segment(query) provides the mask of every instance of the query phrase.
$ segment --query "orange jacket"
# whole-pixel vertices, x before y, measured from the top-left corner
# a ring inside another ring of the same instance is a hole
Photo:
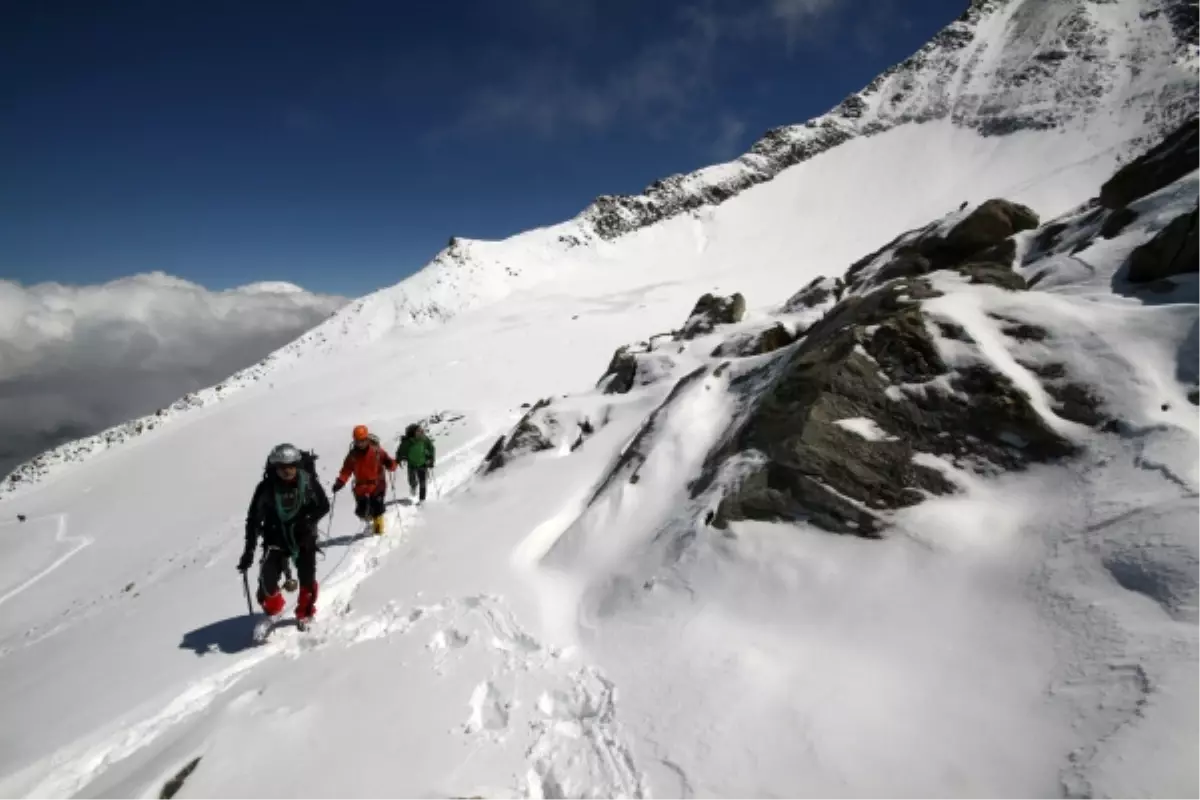
[[[386,490],[386,482],[383,475],[383,469],[393,473],[397,467],[395,460],[381,447],[372,443],[364,451],[353,447],[347,455],[339,475],[339,481],[343,484],[349,481],[352,473],[355,481],[353,491],[355,495],[366,496],[381,494]]]

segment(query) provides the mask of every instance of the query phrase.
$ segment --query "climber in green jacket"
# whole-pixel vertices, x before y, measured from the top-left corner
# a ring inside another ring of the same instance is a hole
[[[419,492],[419,502],[424,502],[426,497],[427,473],[435,467],[435,446],[419,424],[410,424],[406,429],[396,451],[396,462],[407,463],[410,492]]]

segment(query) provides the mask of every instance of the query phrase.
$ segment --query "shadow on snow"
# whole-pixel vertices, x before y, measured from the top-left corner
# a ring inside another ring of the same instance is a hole
[[[185,634],[180,644],[180,649],[190,649],[199,657],[214,652],[233,654],[254,648],[258,644],[254,636],[255,626],[265,618],[257,614],[252,616],[244,614],[208,624]],[[275,628],[295,623],[295,619],[286,619],[276,622]]]

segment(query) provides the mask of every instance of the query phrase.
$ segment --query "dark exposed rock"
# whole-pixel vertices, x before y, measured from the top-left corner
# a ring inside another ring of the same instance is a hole
[[[1106,239],[1111,239],[1118,235],[1130,224],[1137,219],[1138,215],[1135,211],[1127,207],[1123,207],[1110,214],[1105,220],[1100,230],[1100,235]]]
[[[604,374],[598,381],[596,385],[606,394],[623,394],[628,392],[633,388],[638,369],[638,362],[628,345],[623,345],[616,350]]]
[[[1067,223],[1057,222],[1043,226],[1038,233],[1034,241],[1034,249],[1038,251],[1047,251],[1053,248],[1057,243],[1058,238],[1068,227]]]
[[[916,383],[928,381],[946,372],[947,368],[924,325],[924,316],[916,307],[893,315],[883,321],[867,339],[864,348],[893,383]]]
[[[1066,377],[1067,373],[1065,365],[1061,363],[1055,362],[1038,364],[1025,362],[1018,362],[1024,368],[1028,370],[1044,380],[1056,380]]]
[[[1028,288],[1027,283],[1023,277],[1002,264],[970,263],[955,269],[967,276],[972,284],[987,284],[1014,291],[1024,290]]]
[[[1200,388],[1191,388],[1188,393],[1188,399],[1190,403],[1196,406],[1200,406]]]
[[[840,300],[844,287],[840,280],[823,277],[817,277],[784,303],[780,311],[787,313],[792,313],[821,306],[833,300]]]
[[[1189,213],[1180,215],[1173,220],[1149,241],[1135,249],[1129,256],[1127,280],[1137,283],[1144,283],[1188,272],[1197,272],[1200,261],[1200,249],[1198,245],[1198,209]]]
[[[1101,186],[1099,199],[1102,206],[1109,209],[1119,209],[1166,186],[1195,169],[1200,155],[1200,129],[1196,118],[1192,117],[1160,143],[1138,158],[1123,167]]]
[[[966,343],[972,343],[974,341],[960,324],[937,320],[934,324],[940,334],[943,338]]]
[[[1026,206],[1001,199],[990,199],[982,204],[955,226],[945,238],[944,247],[949,258],[965,258],[998,244],[1016,233],[1037,228],[1039,223],[1038,215]]]
[[[1091,388],[1076,382],[1047,383],[1044,388],[1055,402],[1050,408],[1055,414],[1067,420],[1101,430],[1107,424],[1113,420],[1103,412],[1103,402]]]
[[[848,296],[810,329],[802,343],[770,365],[733,384],[748,410],[708,460],[704,475],[692,489],[697,494],[708,488],[727,459],[742,453],[759,453],[763,458],[720,501],[711,523],[720,527],[737,519],[806,520],[829,531],[875,537],[887,522],[887,511],[915,504],[929,494],[945,494],[955,490],[942,472],[912,459],[919,452],[948,457],[961,466],[984,470],[1019,469],[1030,463],[1053,460],[1075,453],[1074,446],[1046,425],[1025,394],[1003,375],[979,363],[952,370],[942,359],[917,300],[938,295],[922,278],[896,280],[867,294]],[[838,420],[860,417],[872,419],[890,435],[880,440],[869,440],[836,424]],[[1066,392],[1063,407],[1083,404],[1080,398]]]
[[[760,355],[772,352],[788,345],[794,341],[794,337],[788,329],[779,322],[772,326],[759,332],[739,337],[735,337],[720,344],[712,351],[711,356],[716,358],[729,357],[746,357]]]
[[[198,756],[190,761],[182,768],[168,781],[163,785],[159,796],[160,800],[169,800],[175,796],[182,787],[184,783],[196,768],[203,757]]]
[[[683,327],[677,335],[678,339],[689,340],[710,333],[719,325],[733,324],[741,321],[746,309],[745,298],[739,293],[724,297],[707,293],[699,298]]]
[[[1007,317],[997,314],[988,314],[988,316],[1002,323],[1001,330],[1004,334],[1019,341],[1044,341],[1050,337],[1045,328],[1020,320]]]
[[[907,252],[897,256],[885,265],[875,274],[873,281],[878,285],[895,278],[914,277],[926,274],[933,270],[933,264],[929,259],[917,253]]]
[[[538,414],[551,405],[551,400],[543,399],[534,404],[518,422],[511,432],[497,440],[486,455],[480,469],[483,474],[490,474],[522,454],[549,450],[555,447],[550,434],[557,425],[557,421],[553,417]]]
[[[988,283],[1010,289],[1026,289],[1024,279],[1012,272],[1017,247],[1010,237],[1016,233],[1038,227],[1038,216],[1025,206],[1000,199],[990,199],[972,211],[943,236],[937,222],[903,234],[879,250],[851,265],[846,276],[848,284],[857,289],[879,286],[897,277],[914,277],[945,269],[956,269],[971,278],[974,283]]]

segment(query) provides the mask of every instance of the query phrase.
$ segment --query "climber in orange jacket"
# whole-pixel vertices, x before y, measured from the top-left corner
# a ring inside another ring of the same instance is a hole
[[[372,519],[375,534],[382,534],[384,529],[384,517],[387,480],[384,471],[393,472],[397,469],[397,463],[383,448],[376,437],[370,434],[366,426],[358,424],[353,431],[353,443],[332,489],[335,494],[343,488],[353,475],[354,479],[353,491],[356,501],[355,515],[362,520]]]

